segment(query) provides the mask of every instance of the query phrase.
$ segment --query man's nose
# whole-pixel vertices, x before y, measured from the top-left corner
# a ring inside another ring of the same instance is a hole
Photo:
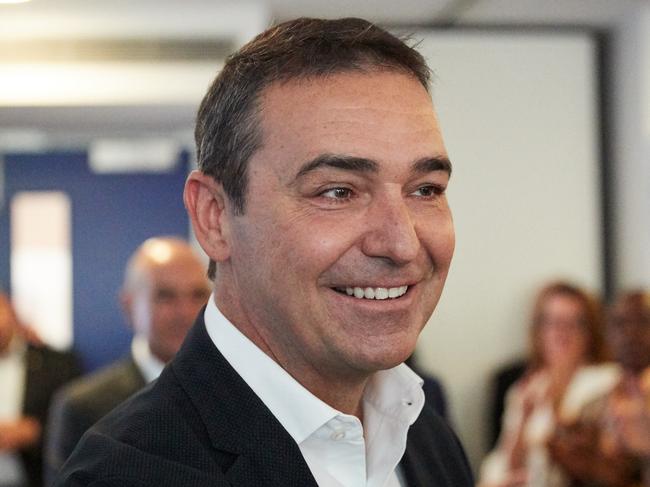
[[[415,218],[401,192],[397,194],[386,194],[374,199],[367,214],[366,231],[362,243],[362,250],[365,255],[387,259],[396,264],[405,264],[415,259],[420,249],[420,241],[416,231]]]

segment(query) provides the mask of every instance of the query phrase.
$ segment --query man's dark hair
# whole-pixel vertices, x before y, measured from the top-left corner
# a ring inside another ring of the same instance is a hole
[[[430,71],[421,55],[402,40],[370,22],[355,18],[331,20],[301,18],[282,23],[265,31],[228,58],[223,69],[211,85],[199,108],[195,131],[198,165],[199,169],[221,183],[237,214],[244,213],[247,182],[247,163],[263,142],[258,114],[259,99],[263,90],[273,83],[324,76],[351,71],[385,70],[402,72],[415,77],[429,91]],[[214,279],[216,266],[211,260],[207,276]]]

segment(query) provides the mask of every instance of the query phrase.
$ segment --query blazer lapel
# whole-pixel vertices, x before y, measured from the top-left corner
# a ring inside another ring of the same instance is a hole
[[[236,455],[236,459],[225,473],[228,482],[237,487],[258,487],[262,485],[272,487],[318,487],[296,443],[263,403],[224,358],[214,345],[206,331],[202,311],[183,346],[172,363],[173,371],[201,417],[214,448],[218,450]]]
[[[407,447],[400,463],[400,466],[406,480],[407,486],[412,487],[428,485],[431,485],[431,478],[424,467],[426,459],[421,454],[418,449],[413,447],[408,441],[407,443]]]
[[[463,451],[454,434],[429,406],[425,406],[419,417],[409,430],[405,453],[400,464],[402,468],[407,485],[411,487],[425,486],[430,487],[468,487],[474,485],[471,472]]]

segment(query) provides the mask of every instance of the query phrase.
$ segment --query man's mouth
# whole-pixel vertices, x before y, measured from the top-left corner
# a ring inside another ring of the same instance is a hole
[[[404,295],[408,290],[409,286],[403,285],[404,286],[385,288],[387,287],[338,287],[332,288],[337,292],[360,299],[372,299],[377,300],[396,299]]]

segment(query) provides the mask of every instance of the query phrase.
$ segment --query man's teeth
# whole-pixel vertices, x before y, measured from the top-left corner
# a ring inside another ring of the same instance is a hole
[[[358,287],[346,287],[344,290],[350,296],[360,299],[377,299],[375,300],[394,299],[400,297],[406,293],[408,289],[408,286],[404,286],[388,288],[379,287],[375,288],[369,287],[364,288]],[[342,291],[343,289],[338,289]]]

